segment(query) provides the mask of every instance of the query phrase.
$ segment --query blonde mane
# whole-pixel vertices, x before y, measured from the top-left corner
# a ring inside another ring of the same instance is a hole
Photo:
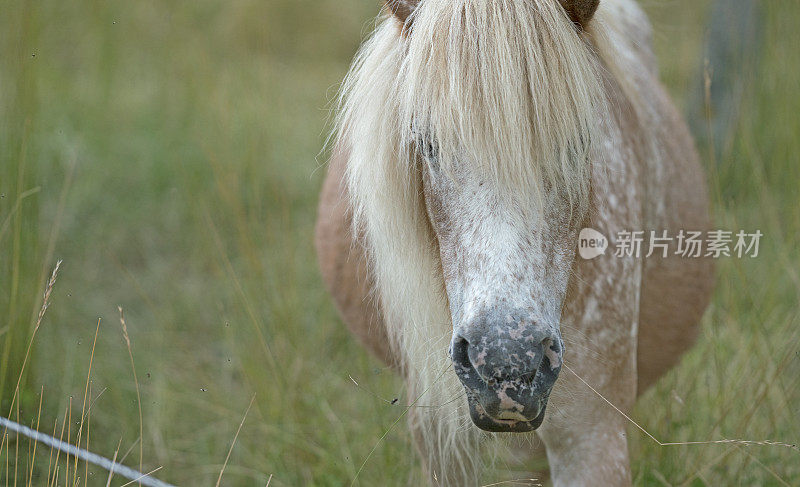
[[[478,164],[489,175],[510,188],[542,189],[545,185],[560,185],[577,205],[587,201],[592,145],[603,139],[598,121],[607,115],[607,96],[603,90],[600,59],[607,61],[619,55],[608,41],[593,45],[586,39],[602,36],[607,23],[616,21],[613,14],[599,12],[588,33],[579,32],[556,0],[423,0],[411,19],[411,32],[405,35],[395,19],[387,16],[361,48],[343,85],[338,118],[338,141],[349,150],[347,182],[356,233],[362,235],[392,346],[401,358],[409,380],[408,403],[412,405],[410,420],[420,423],[421,443],[431,457],[428,466],[442,483],[474,473],[478,457],[473,451],[481,436],[471,424],[463,389],[453,370],[448,351],[452,328],[436,241],[430,229],[423,201],[415,139],[421,136],[435,136],[444,171],[452,164]]]

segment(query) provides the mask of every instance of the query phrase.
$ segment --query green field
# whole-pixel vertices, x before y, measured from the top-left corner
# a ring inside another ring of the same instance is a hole
[[[90,381],[89,449],[135,467],[178,485],[214,485],[251,397],[256,396],[226,467],[222,485],[305,485],[348,485],[375,446],[359,477],[359,485],[418,485],[419,465],[403,421],[393,428],[405,402],[403,383],[351,340],[320,283],[312,243],[317,196],[323,175],[331,102],[361,39],[372,29],[376,0],[99,1],[5,0],[0,3],[0,406],[7,415],[49,274],[58,259],[64,260],[48,309],[36,336],[12,416],[58,436],[68,410],[64,438],[76,443],[95,330],[100,322]],[[680,365],[639,401],[633,417],[663,442],[732,438],[800,443],[800,110],[799,3],[794,0],[764,2],[764,36],[745,72],[738,120],[732,133],[714,134],[722,147],[716,156],[705,139],[699,145],[710,174],[717,227],[763,231],[761,254],[757,259],[720,261],[718,286],[698,344]],[[800,485],[800,451],[777,446],[706,445],[661,447],[633,427],[628,431],[636,485]],[[665,84],[687,114],[698,104],[709,2],[647,0]],[[29,441],[11,436],[0,446],[0,485],[26,485],[31,453]],[[49,451],[41,446],[36,454],[31,485],[46,485]],[[514,479],[523,467],[501,463],[486,472],[485,483]],[[87,480],[84,464],[69,472],[61,456],[57,485]],[[87,485],[105,485],[107,473],[91,466]],[[137,381],[116,307],[123,307]]]

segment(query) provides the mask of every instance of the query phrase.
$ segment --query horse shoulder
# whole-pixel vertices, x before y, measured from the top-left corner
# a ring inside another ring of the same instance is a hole
[[[390,348],[388,337],[377,301],[371,296],[374,282],[368,267],[368,261],[364,248],[353,235],[351,209],[344,177],[349,152],[337,146],[330,161],[327,174],[322,188],[315,232],[315,245],[322,277],[341,317],[349,329],[367,349],[389,366],[397,363]]]

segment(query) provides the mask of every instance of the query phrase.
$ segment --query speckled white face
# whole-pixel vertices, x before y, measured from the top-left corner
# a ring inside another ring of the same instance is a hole
[[[440,248],[440,255],[453,326],[453,337],[450,351],[455,371],[465,388],[473,422],[481,429],[498,432],[521,432],[534,430],[542,424],[549,396],[561,368],[564,350],[559,327],[560,315],[576,250],[576,239],[583,216],[571,211],[568,198],[547,184],[542,194],[521,184],[504,185],[486,174],[479,165],[461,161],[445,165],[449,169],[441,171],[435,144],[422,142],[420,147],[426,208]]]
[[[506,188],[468,161],[451,164],[448,171],[440,171],[434,151],[422,149],[424,193],[429,218],[438,240],[454,331],[465,331],[481,314],[500,309],[526,313],[528,322],[557,327],[572,265],[576,251],[577,235],[584,215],[571,211],[567,196],[547,188],[541,198],[533,188],[526,194],[516,189]]]

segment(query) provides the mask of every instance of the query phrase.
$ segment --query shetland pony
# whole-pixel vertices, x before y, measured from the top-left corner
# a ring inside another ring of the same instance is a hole
[[[380,25],[359,51],[341,90],[335,148],[321,196],[316,244],[323,277],[346,324],[368,349],[400,372],[407,382],[410,425],[428,476],[439,485],[474,485],[480,481],[480,444],[492,436],[542,439],[555,485],[628,485],[631,481],[625,419],[577,379],[581,378],[624,411],[693,344],[712,289],[712,264],[708,260],[683,258],[673,252],[649,256],[609,251],[589,261],[576,256],[579,230],[590,227],[614,240],[623,231],[705,230],[709,223],[705,181],[688,130],[658,80],[648,20],[633,0],[530,0],[390,0]],[[517,448],[535,449],[532,441],[517,441]]]

